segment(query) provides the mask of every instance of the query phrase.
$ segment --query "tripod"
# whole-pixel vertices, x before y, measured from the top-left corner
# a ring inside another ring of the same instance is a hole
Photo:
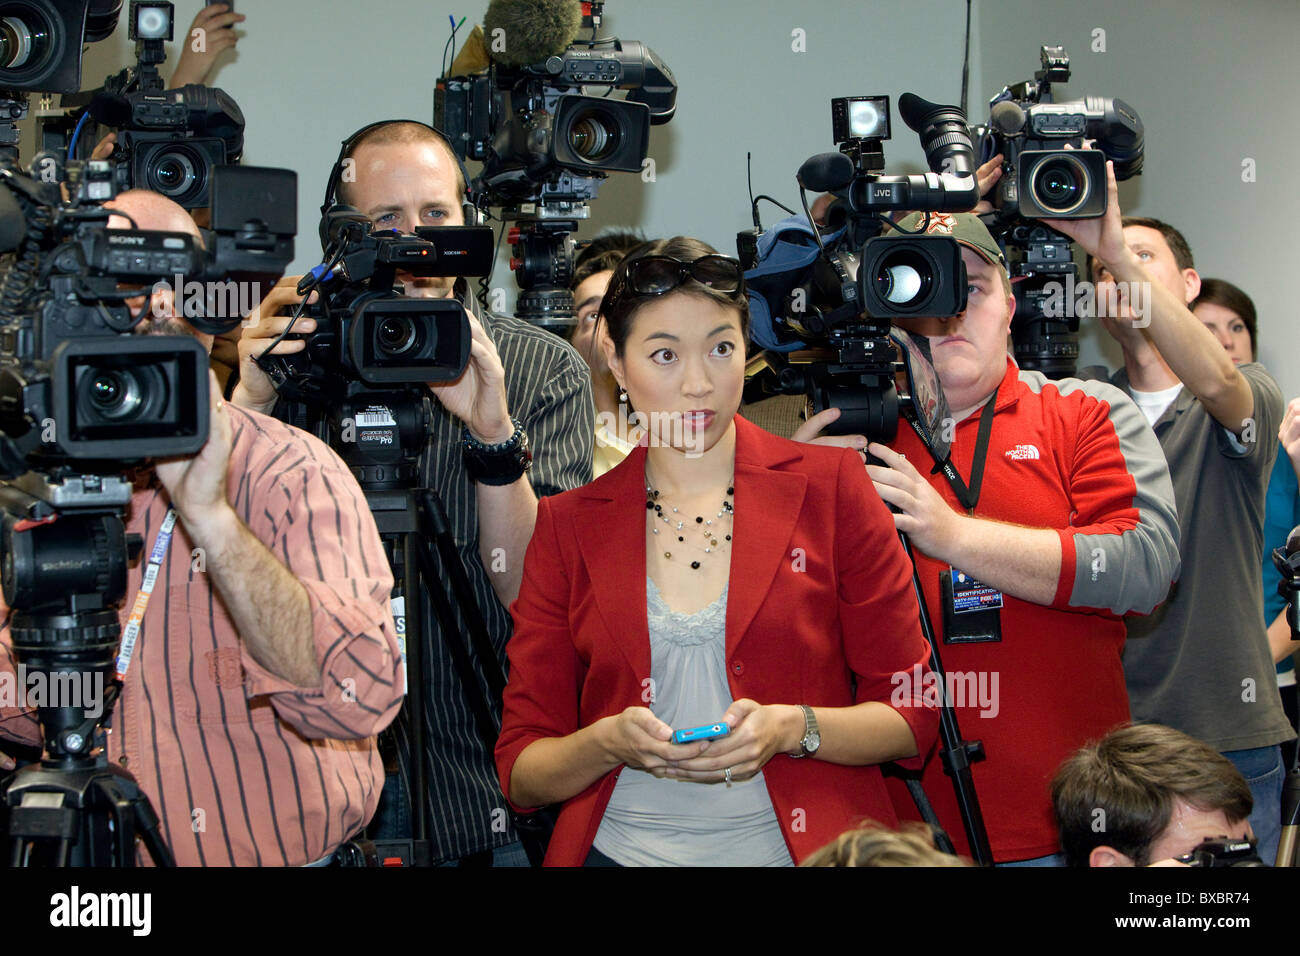
[[[431,864],[429,805],[425,797],[429,775],[425,728],[427,672],[426,641],[432,642],[434,619],[461,681],[480,738],[488,753],[492,753],[500,727],[500,702],[506,679],[456,544],[443,502],[433,489],[420,486],[418,466],[428,435],[428,399],[418,388],[378,392],[352,386],[329,420],[316,422],[316,432],[346,460],[364,492],[394,573],[394,616],[401,619],[399,633],[405,632],[406,700],[393,733],[398,739],[398,762],[408,791],[412,815],[411,840],[375,840],[376,853],[366,858],[419,866]],[[432,620],[425,612],[425,595],[434,614]],[[482,678],[475,671],[473,660],[478,660]]]
[[[140,538],[126,535],[121,515],[130,499],[131,485],[121,477],[71,476],[55,484],[31,472],[18,482],[0,485],[0,507],[3,511],[4,593],[12,609],[11,632],[19,674],[41,674],[50,693],[37,706],[44,744],[42,761],[14,772],[2,788],[10,866],[134,866],[137,833],[156,866],[172,866],[174,862],[161,836],[158,816],[130,773],[108,762],[100,730],[122,688],[110,682],[121,632],[116,609],[124,596],[129,556],[140,547]],[[86,715],[94,704],[78,691],[88,685],[100,689],[97,717]],[[75,510],[58,504],[75,500]]]

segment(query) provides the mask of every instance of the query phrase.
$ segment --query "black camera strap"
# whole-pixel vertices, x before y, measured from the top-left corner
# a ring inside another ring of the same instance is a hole
[[[959,501],[969,514],[973,514],[980,494],[997,398],[996,390],[985,404],[982,412],[973,456],[970,482],[969,486],[961,477],[951,459],[951,453],[941,462],[937,463],[931,473],[943,472]]]

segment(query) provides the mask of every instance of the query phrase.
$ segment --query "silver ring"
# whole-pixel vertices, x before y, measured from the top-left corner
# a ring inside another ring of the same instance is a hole
[[[724,770],[724,776],[725,782],[729,785],[733,783],[732,776],[732,771],[730,767],[729,767]]]

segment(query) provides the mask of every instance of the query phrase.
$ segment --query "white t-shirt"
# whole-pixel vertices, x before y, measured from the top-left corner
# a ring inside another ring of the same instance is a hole
[[[1149,424],[1153,427],[1163,413],[1177,397],[1183,387],[1181,383],[1170,388],[1158,391],[1150,392],[1131,390],[1133,399],[1148,420]]]

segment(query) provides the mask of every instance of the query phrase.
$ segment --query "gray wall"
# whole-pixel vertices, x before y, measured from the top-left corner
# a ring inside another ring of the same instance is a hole
[[[1138,110],[1147,127],[1147,157],[1144,175],[1120,187],[1124,211],[1167,218],[1186,231],[1203,274],[1229,278],[1253,294],[1261,314],[1261,355],[1290,395],[1300,394],[1300,346],[1292,343],[1282,282],[1299,212],[1288,172],[1300,150],[1300,133],[1289,97],[1300,85],[1293,47],[1300,34],[1300,5],[1287,0],[1093,0],[1088,5],[1061,0],[976,0],[972,39],[970,116],[982,119],[987,98],[1005,84],[1031,77],[1042,42],[1063,43],[1071,54],[1075,79],[1060,94],[1121,96]],[[744,153],[752,150],[754,188],[797,206],[794,172],[806,156],[831,148],[828,99],[837,95],[911,92],[950,103],[958,99],[965,5],[961,0],[823,0],[801,4],[767,0],[609,0],[605,32],[648,43],[672,67],[680,87],[677,117],[651,133],[656,179],[618,173],[605,184],[581,237],[607,226],[636,225],[649,235],[693,233],[730,252],[736,231],[749,225]],[[454,4],[404,0],[236,0],[247,20],[237,54],[218,71],[215,81],[238,100],[248,120],[246,162],[297,168],[300,178],[300,238],[295,270],[314,263],[317,211],[329,167],[343,136],[367,122],[389,116],[432,117],[432,91],[453,8],[472,25],[487,6],[482,0]],[[114,37],[89,49],[84,76],[89,86],[130,58],[124,22]],[[890,171],[916,171],[924,160],[914,137],[894,115],[895,137],[885,148]],[[1084,362],[1119,361],[1104,334],[1093,328],[1083,335]],[[200,4],[177,2],[177,22],[187,24]],[[1256,160],[1257,182],[1242,183],[1241,162]],[[1091,52],[1095,28],[1105,29],[1105,52]],[[794,30],[803,30],[807,52],[795,52]],[[493,282],[513,290],[513,279],[501,269]],[[765,223],[784,214],[764,203]]]

